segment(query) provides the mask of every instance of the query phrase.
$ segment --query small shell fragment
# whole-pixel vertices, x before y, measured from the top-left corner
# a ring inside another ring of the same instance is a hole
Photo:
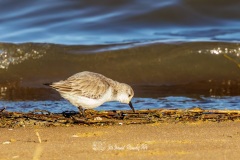
[[[19,158],[19,155],[15,155],[17,156],[13,156],[12,159],[16,159]]]
[[[102,119],[101,117],[95,117],[94,120],[99,121],[103,120]]]
[[[80,136],[77,135],[72,135],[72,137],[74,137],[75,138]]]
[[[12,142],[8,141],[6,141],[1,144],[10,144]]]

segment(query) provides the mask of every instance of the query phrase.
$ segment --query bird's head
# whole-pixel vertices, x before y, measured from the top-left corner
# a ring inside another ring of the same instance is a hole
[[[130,88],[132,87],[126,84],[122,83],[121,83],[117,95],[117,99],[119,102],[129,104],[129,105],[133,111],[134,112],[135,112],[134,108],[131,102],[132,97],[133,99],[134,93],[134,92],[132,88]]]
[[[132,87],[126,84],[122,83],[121,82],[121,86],[119,90],[118,91],[117,95],[117,99],[119,102],[129,104],[134,95],[134,92],[132,88],[130,88]]]

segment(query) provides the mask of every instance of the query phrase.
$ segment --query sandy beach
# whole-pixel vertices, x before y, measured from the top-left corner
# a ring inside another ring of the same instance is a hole
[[[76,125],[68,127],[41,127],[37,126],[33,127],[3,128],[0,129],[0,160],[21,159],[36,159],[43,160],[54,159],[58,160],[63,159],[129,159],[130,156],[133,159],[206,159],[240,159],[240,121],[227,122],[206,122],[184,123],[163,123],[143,124],[129,125],[99,126],[92,126]]]

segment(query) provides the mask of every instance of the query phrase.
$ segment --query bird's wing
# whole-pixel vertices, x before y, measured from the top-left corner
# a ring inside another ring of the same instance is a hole
[[[82,96],[89,98],[97,99],[102,97],[109,87],[110,83],[109,85],[107,78],[106,77],[92,74],[88,74],[90,75],[83,75],[78,76],[74,75],[68,78],[67,80],[53,83],[51,86],[57,90],[61,93],[65,93]]]

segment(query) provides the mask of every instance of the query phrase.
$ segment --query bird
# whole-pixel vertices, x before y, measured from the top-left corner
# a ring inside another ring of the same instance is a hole
[[[134,95],[134,92],[131,86],[127,84],[118,82],[109,78],[108,78],[101,74],[88,71],[82,71],[71,76],[65,80],[62,80],[58,82],[48,83],[44,83],[57,91],[58,91],[63,98],[67,100],[73,105],[78,108],[79,111],[86,120],[85,112],[84,114],[85,109],[93,109],[98,107],[106,102],[113,101],[118,101],[121,103],[128,104],[134,113],[135,111],[131,101]]]

